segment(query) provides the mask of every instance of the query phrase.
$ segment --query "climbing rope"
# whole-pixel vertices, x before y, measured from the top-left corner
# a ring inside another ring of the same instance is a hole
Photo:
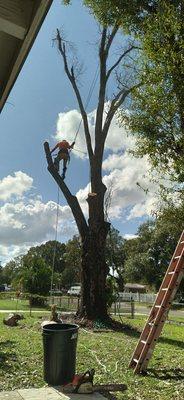
[[[84,154],[87,155],[87,152],[82,151],[78,149],[73,149],[71,150],[76,151]]]
[[[59,187],[58,185],[57,198],[57,209],[56,214],[55,231],[55,242],[53,255],[52,266],[51,282],[50,293],[50,299],[52,296],[53,288],[54,272],[55,262],[56,254],[57,244],[58,228],[59,211]]]
[[[98,64],[96,69],[94,77],[90,87],[88,95],[86,101],[85,105],[85,109],[87,108],[90,102],[92,95],[94,89],[99,75],[99,64]],[[74,139],[74,143],[76,140],[78,135],[82,122],[82,116],[78,126]]]

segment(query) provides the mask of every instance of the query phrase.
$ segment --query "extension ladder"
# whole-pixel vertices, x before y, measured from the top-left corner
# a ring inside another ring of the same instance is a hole
[[[135,373],[138,373],[146,370],[149,361],[152,355],[155,346],[158,339],[160,335],[169,311],[170,307],[178,288],[182,278],[184,275],[184,231],[183,231],[179,240],[168,268],[158,293],[154,304],[151,310],[150,314],[146,323],[143,330],[138,343],[131,360],[129,367],[133,368]]]

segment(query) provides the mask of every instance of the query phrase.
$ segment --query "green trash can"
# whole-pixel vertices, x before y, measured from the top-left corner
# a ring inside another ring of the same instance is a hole
[[[73,380],[75,373],[76,357],[76,353],[78,333],[79,326],[75,324],[48,324],[43,327],[43,337],[44,359],[44,379],[48,384],[53,385],[61,385],[69,383]]]

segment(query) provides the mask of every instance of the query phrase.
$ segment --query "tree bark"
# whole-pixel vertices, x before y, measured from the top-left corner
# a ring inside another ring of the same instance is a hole
[[[107,235],[110,227],[110,223],[106,222],[101,215],[101,213],[97,214],[98,195],[96,193],[88,194],[89,213],[91,216],[91,220],[89,217],[89,229],[88,234],[82,244],[82,261],[81,278],[82,288],[80,308],[78,312],[79,316],[85,316],[90,319],[94,319],[98,318],[103,319],[107,319],[108,315],[106,300],[106,280],[108,273],[108,269],[105,258],[105,248]]]

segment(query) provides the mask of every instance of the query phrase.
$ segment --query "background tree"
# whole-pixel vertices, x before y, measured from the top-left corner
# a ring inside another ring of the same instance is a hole
[[[0,285],[4,283],[6,283],[6,281],[4,279],[3,273],[3,269],[1,263],[0,264]]]
[[[125,281],[138,282],[147,284],[154,289],[158,290],[170,261],[182,231],[184,228],[184,201],[179,206],[169,205],[158,213],[155,220],[146,222],[139,227],[137,234],[138,234],[137,238],[126,241],[124,246],[125,256]],[[179,291],[180,293],[184,293],[184,285],[182,281]]]
[[[84,5],[88,6],[95,16],[102,24],[107,26],[112,25],[118,20],[122,28],[133,32],[142,31],[143,29],[143,23],[148,16],[155,13],[159,4],[159,0],[132,0],[131,2],[128,0],[83,0]],[[73,2],[70,0],[63,0],[63,4],[69,4]]]
[[[51,284],[51,269],[49,265],[45,262],[43,258],[39,257],[40,256],[31,257],[30,254],[26,254],[28,255],[23,256],[23,261],[21,270],[19,274],[23,287],[24,291],[33,294],[37,294],[45,296],[49,294],[49,292]]]
[[[168,173],[168,165],[171,174],[171,178],[180,183],[184,181],[184,73],[183,63],[184,55],[184,0],[155,0],[151,1],[147,0],[135,0],[130,2],[126,0],[84,0],[84,4],[88,6],[99,20],[105,24],[112,24],[118,20],[124,32],[129,32],[140,43],[142,50],[139,62],[140,79],[144,84],[134,92],[134,98],[132,112],[129,116],[129,127],[138,139],[137,142],[137,150],[134,154],[138,156],[148,154],[154,168],[155,167],[160,167]],[[124,125],[126,118],[122,114],[122,122]]]
[[[47,141],[45,144],[45,149],[48,165],[48,169],[62,191],[71,209],[77,225],[81,239],[82,253],[82,260],[81,277],[82,289],[80,309],[78,313],[81,316],[85,316],[90,319],[99,318],[107,318],[107,308],[105,291],[108,269],[105,258],[105,252],[106,240],[110,225],[105,219],[104,212],[104,200],[106,189],[102,179],[102,165],[105,143],[113,117],[117,111],[138,85],[136,84],[130,84],[130,79],[126,79],[122,82],[121,77],[118,73],[118,66],[123,63],[129,53],[138,47],[132,44],[122,51],[115,62],[110,66],[108,62],[109,54],[115,37],[119,29],[119,24],[117,22],[110,30],[103,26],[99,46],[99,90],[95,124],[95,128],[94,147],[93,145],[88,123],[87,115],[79,89],[77,82],[79,70],[76,70],[74,65],[69,65],[67,49],[67,44],[63,39],[62,35],[58,29],[56,38],[58,49],[64,64],[64,70],[71,84],[77,99],[83,123],[86,143],[89,159],[89,163],[91,182],[91,193],[89,193],[87,198],[89,215],[88,222],[83,213],[76,197],[72,195],[68,188],[54,167]],[[118,77],[118,81],[116,87],[116,92],[109,102],[105,114],[104,112],[108,83],[114,71]]]
[[[81,279],[81,247],[79,237],[75,234],[72,239],[67,242],[65,246],[65,251],[64,255],[65,267],[61,275],[61,285],[65,288],[67,289],[73,285],[80,283]]]
[[[22,255],[15,257],[14,259],[10,261],[3,267],[2,272],[3,282],[9,284],[7,285],[11,285],[14,281],[16,284],[18,276],[22,265]]]
[[[65,243],[61,243],[57,241],[47,241],[47,242],[38,246],[31,247],[28,252],[28,256],[33,257],[37,256],[38,257],[42,258],[46,263],[48,265],[52,268],[53,264],[53,256],[54,258],[54,271],[60,273],[64,270],[65,266],[65,261],[64,256],[66,251],[66,247]]]
[[[142,57],[140,67],[140,80],[145,83],[135,91],[132,112],[130,115],[129,124],[131,131],[135,133],[135,137],[138,137],[136,154],[141,156],[147,153],[154,167],[161,167],[163,172],[168,170],[169,167],[171,175],[177,182],[184,182],[184,65],[184,1],[165,1],[161,0],[158,4],[156,15],[150,14],[144,23],[144,34],[142,42],[144,53],[144,57]]]
[[[118,230],[111,226],[111,228],[109,232],[107,237],[106,248],[106,261],[109,268],[109,276],[113,276],[117,283],[117,288],[118,286],[119,291],[123,291],[124,285],[124,269],[125,255],[124,246],[126,241],[125,240],[120,234]]]

